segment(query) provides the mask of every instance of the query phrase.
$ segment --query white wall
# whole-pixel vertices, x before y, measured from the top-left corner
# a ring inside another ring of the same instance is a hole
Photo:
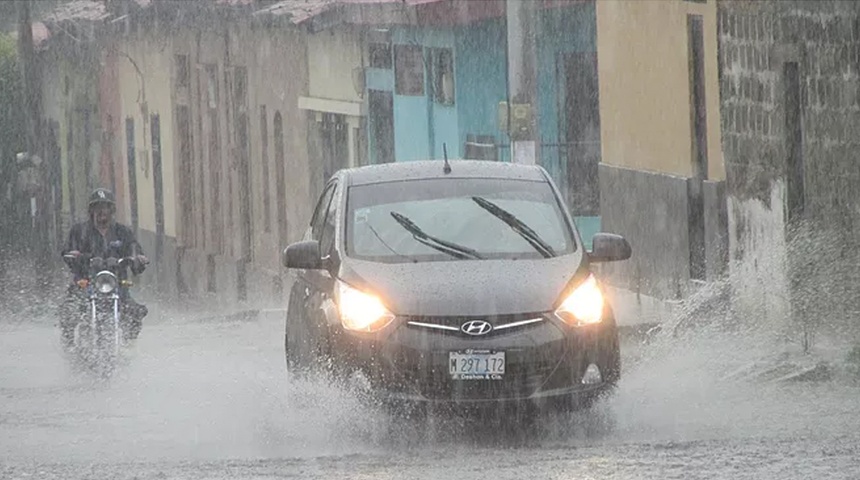
[[[771,184],[769,205],[759,199],[739,199],[731,197],[727,198],[729,238],[729,258],[734,295],[734,306],[744,317],[772,330],[780,330],[788,327],[790,320],[789,285],[784,201],[786,189],[782,181],[776,181]]]

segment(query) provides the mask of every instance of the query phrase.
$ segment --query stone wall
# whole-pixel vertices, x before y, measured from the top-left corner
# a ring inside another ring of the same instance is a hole
[[[860,206],[860,154],[857,131],[860,126],[860,3],[845,1],[761,1],[722,0],[719,4],[719,26],[723,146],[726,164],[731,238],[730,258],[736,278],[745,278],[738,286],[755,299],[756,293],[749,291],[749,278],[760,278],[758,293],[784,295],[782,310],[790,309],[793,323],[815,321],[838,329],[857,328],[856,315],[848,312],[860,312],[860,282],[857,277]],[[802,171],[802,194],[791,185],[789,163],[790,132],[786,128],[787,104],[786,64],[798,65]],[[789,197],[798,198],[803,210],[789,217]]]

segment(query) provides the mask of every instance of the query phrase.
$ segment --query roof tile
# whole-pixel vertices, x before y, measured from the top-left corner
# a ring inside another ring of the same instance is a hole
[[[290,17],[293,23],[299,24],[338,6],[353,5],[403,4],[411,6],[438,2],[443,0],[282,0],[258,11],[256,14],[268,14],[277,16],[286,15]]]

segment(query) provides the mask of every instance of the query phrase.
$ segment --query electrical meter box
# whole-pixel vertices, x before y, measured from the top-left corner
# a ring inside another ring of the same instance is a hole
[[[510,133],[512,140],[529,139],[533,130],[534,114],[531,104],[520,104],[512,103],[510,106]],[[499,103],[498,112],[499,129],[503,131],[508,131],[508,102],[504,101]]]

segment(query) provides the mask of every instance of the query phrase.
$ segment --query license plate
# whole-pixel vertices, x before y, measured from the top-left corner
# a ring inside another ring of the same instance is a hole
[[[449,352],[449,372],[453,380],[501,380],[505,372],[505,351],[477,350],[467,350],[463,351]]]

